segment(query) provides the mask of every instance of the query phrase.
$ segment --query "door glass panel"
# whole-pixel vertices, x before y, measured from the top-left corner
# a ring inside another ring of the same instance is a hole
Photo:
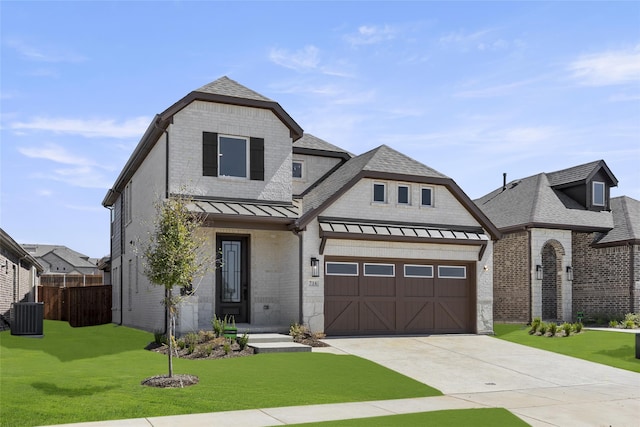
[[[240,302],[241,298],[241,267],[242,263],[241,256],[241,242],[237,241],[222,241],[221,249],[222,251],[223,265],[221,266],[222,288],[222,302]]]

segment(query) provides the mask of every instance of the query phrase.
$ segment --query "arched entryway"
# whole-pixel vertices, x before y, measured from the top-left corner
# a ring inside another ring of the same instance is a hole
[[[561,278],[562,264],[562,259],[564,255],[564,250],[561,244],[556,240],[551,240],[546,242],[542,249],[541,255],[543,272],[541,296],[542,298],[542,319],[546,321],[556,321],[562,318],[562,282]]]

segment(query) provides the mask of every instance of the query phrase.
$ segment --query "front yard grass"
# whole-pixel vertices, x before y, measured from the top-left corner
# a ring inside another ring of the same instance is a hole
[[[45,321],[43,338],[10,335],[8,331],[0,333],[0,426],[55,424],[273,407],[404,398],[442,395],[439,391],[374,363],[354,356],[317,353],[268,354],[229,359],[209,360],[174,359],[174,373],[198,375],[200,383],[184,389],[161,389],[139,385],[144,378],[167,373],[167,356],[143,349],[154,337],[150,333],[112,324],[72,329],[66,322]]]
[[[299,426],[309,427],[313,426],[322,427],[372,427],[403,426],[423,426],[456,427],[462,426],[485,427],[507,426],[511,427],[528,426],[528,424],[504,408],[476,408],[478,409],[446,410],[406,414],[325,422],[299,424]]]
[[[584,330],[579,334],[568,337],[549,337],[537,336],[528,334],[529,327],[525,325],[513,324],[494,324],[494,331],[497,338],[524,345],[558,353],[598,363],[640,373],[640,360],[635,358],[635,336],[631,333]]]

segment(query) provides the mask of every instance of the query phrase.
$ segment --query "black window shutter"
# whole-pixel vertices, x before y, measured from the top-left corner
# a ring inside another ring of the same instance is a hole
[[[218,137],[217,133],[203,132],[203,176],[218,176]]]
[[[264,181],[264,139],[251,137],[250,140],[250,179]]]

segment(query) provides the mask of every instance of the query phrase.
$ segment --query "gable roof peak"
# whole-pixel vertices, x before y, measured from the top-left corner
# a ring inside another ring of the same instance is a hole
[[[435,169],[429,167],[418,161],[384,144],[356,157],[366,159],[364,164],[361,170],[376,172],[383,172],[402,175],[430,177],[443,178],[449,178]]]
[[[239,98],[273,102],[274,101],[256,92],[225,76],[218,79],[203,86],[196,90],[197,92],[234,97]]]

